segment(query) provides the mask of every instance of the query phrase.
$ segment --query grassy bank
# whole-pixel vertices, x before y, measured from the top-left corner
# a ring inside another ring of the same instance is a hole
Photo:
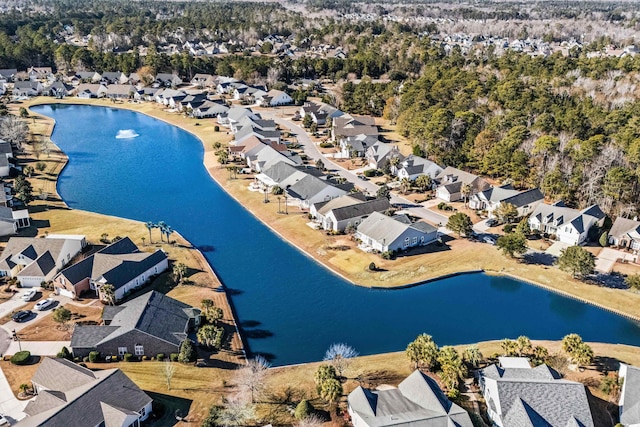
[[[226,169],[218,164],[212,146],[216,142],[226,143],[232,138],[225,131],[214,132],[215,120],[198,120],[187,118],[182,115],[168,112],[155,103],[124,103],[114,104],[106,100],[85,100],[73,98],[61,101],[65,103],[89,104],[129,109],[143,113],[175,125],[194,134],[202,141],[205,151],[203,163],[213,178],[232,196],[266,225],[274,229],[286,240],[292,243],[311,257],[355,284],[368,287],[382,287],[391,288],[427,280],[462,271],[483,270],[522,278],[558,292],[600,305],[616,312],[640,319],[640,294],[632,292],[589,285],[574,279],[570,275],[555,268],[524,263],[504,257],[495,247],[462,239],[450,239],[443,247],[430,246],[394,260],[384,260],[376,255],[362,252],[348,236],[331,236],[308,227],[306,214],[293,207],[289,207],[289,215],[278,214],[278,202],[274,196],[269,196],[271,203],[263,203],[264,194],[247,191],[247,187],[253,177],[231,178]],[[27,101],[23,106],[52,102],[47,97]],[[44,135],[52,124],[45,119],[39,119]],[[378,267],[377,271],[371,271],[367,268],[372,261]],[[43,182],[43,188],[48,184]]]

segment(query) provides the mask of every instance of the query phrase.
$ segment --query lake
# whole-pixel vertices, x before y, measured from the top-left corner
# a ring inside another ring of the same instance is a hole
[[[271,357],[274,366],[320,360],[328,346],[335,342],[347,342],[363,355],[401,350],[422,331],[432,335],[439,345],[468,343],[526,335],[533,339],[559,339],[571,332],[579,333],[585,340],[640,345],[640,326],[634,322],[606,311],[512,279],[481,274],[463,275],[405,289],[375,290],[353,286],[330,272],[285,242],[251,215],[210,178],[202,163],[203,147],[197,138],[178,128],[142,114],[112,108],[75,105],[47,105],[32,109],[57,120],[52,139],[69,157],[69,163],[59,178],[58,191],[70,207],[142,221],[165,221],[196,246],[207,249],[203,253],[223,282],[231,291],[231,297],[250,350]],[[135,240],[148,235],[146,228],[142,227]],[[266,209],[278,209],[271,203]]]

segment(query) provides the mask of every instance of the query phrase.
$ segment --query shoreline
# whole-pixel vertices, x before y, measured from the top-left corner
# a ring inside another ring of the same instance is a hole
[[[222,190],[254,217],[281,239],[294,247],[311,260],[352,285],[378,290],[384,290],[405,289],[460,275],[476,273],[506,277],[532,285],[571,299],[597,307],[633,321],[640,322],[640,315],[610,307],[600,303],[543,283],[534,279],[503,271],[486,268],[480,268],[469,270],[456,271],[422,279],[409,283],[390,286],[365,285],[357,282],[320,259],[292,240],[287,238],[277,229],[244,204],[212,171],[220,166],[214,156],[214,152],[208,149],[203,135],[196,131],[186,127],[183,123],[166,120],[156,113],[155,108],[152,112],[142,111],[136,107],[151,103],[146,100],[139,104],[125,103],[102,104],[100,99],[80,100],[73,98],[50,100],[48,98],[38,97],[27,103],[28,108],[33,106],[57,104],[72,105],[85,105],[103,107],[108,107],[137,112],[177,127],[195,137],[201,142],[203,149],[203,156],[202,163],[210,177]],[[219,283],[223,283],[217,276],[214,269],[202,254],[200,254],[205,260]],[[225,292],[231,308],[235,316],[235,310],[231,301]],[[575,282],[575,286],[594,286]],[[236,318],[234,317],[235,326],[240,336]],[[54,120],[49,117],[37,114],[49,120]],[[247,348],[241,337],[243,349]],[[610,289],[608,291],[621,292],[617,289]],[[168,113],[175,117],[177,113]],[[56,121],[51,129],[52,133]]]
[[[58,179],[68,165],[69,161],[68,155],[53,141],[52,136],[56,126],[56,121],[51,117],[32,111],[30,107],[42,105],[50,105],[55,103],[43,102],[35,102],[27,106],[28,111],[32,114],[36,115],[47,123],[45,134],[39,134],[47,137],[49,141],[48,143],[54,147],[62,158],[62,164],[59,170],[56,170],[56,176],[54,188],[57,200],[65,209],[88,213],[114,219],[130,221],[138,223],[138,221],[128,218],[82,210],[69,207],[58,191]],[[224,290],[224,298],[231,314],[232,325],[238,338],[243,360],[248,361],[248,354],[250,354],[250,349],[244,338],[240,332],[237,313],[222,281],[216,273],[213,267],[208,261],[201,251],[177,231],[175,231],[177,238],[187,243],[189,249],[202,266],[209,271],[205,271],[211,278],[212,283],[218,283]],[[64,103],[56,102],[59,104],[71,104],[69,103]],[[200,138],[193,134],[195,136],[204,144]],[[79,102],[77,105],[86,105]],[[233,341],[233,336],[230,340]]]

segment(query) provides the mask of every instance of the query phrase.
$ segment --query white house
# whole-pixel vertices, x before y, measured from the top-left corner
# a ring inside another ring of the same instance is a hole
[[[433,179],[443,171],[443,168],[431,161],[415,155],[410,155],[400,162],[395,173],[400,180],[407,178],[406,179],[413,181],[421,175],[426,175]]]
[[[539,204],[529,217],[529,225],[532,230],[537,230],[543,233],[556,236],[556,240],[572,245],[578,245],[587,240],[589,229],[595,225],[602,226],[606,217],[598,205],[593,205],[580,211],[567,207],[561,200],[553,205],[543,204]]]
[[[27,80],[29,81],[18,81],[14,83],[13,94],[14,97],[29,97],[36,96],[40,95],[43,91],[43,85],[38,81]]]
[[[595,427],[584,384],[561,379],[558,373],[545,364],[532,368],[526,358],[501,357],[499,365],[490,365],[480,371],[480,388],[487,404],[488,416],[496,427],[526,426],[569,427],[567,426]]]
[[[311,175],[307,175],[286,189],[288,196],[298,201],[298,204],[301,209],[309,209],[314,204],[323,201],[327,201],[347,194],[349,190],[353,188],[352,184],[345,184],[341,185],[331,183],[327,181]]]
[[[538,188],[522,191],[515,190],[512,185],[508,184],[499,187],[495,187],[476,193],[469,198],[469,208],[479,210],[486,210],[490,218],[494,217],[494,211],[503,203],[512,205],[516,207],[518,212],[518,217],[522,217],[527,215],[534,211],[537,206],[544,201],[544,197]]]
[[[366,200],[359,192],[352,195],[346,195],[332,200],[328,202],[321,202],[314,205],[310,211],[310,215],[314,215],[313,210],[315,210],[315,221],[319,223],[324,230],[329,230],[337,232],[343,232],[349,226],[356,227],[365,219],[374,212],[384,212],[390,208],[391,204],[387,198],[381,198],[370,200]],[[356,194],[360,196],[356,198]]]
[[[91,84],[87,83],[78,85],[76,93],[79,98],[101,98],[105,96],[107,92],[107,88],[100,84]]]
[[[399,163],[405,158],[399,151],[398,146],[378,141],[367,148],[365,155],[368,162],[369,167],[373,169],[380,169],[384,167],[386,163],[390,162],[394,158],[398,158]]]
[[[416,370],[396,387],[387,386],[376,389],[369,389],[359,386],[348,395],[348,410],[354,427],[472,427],[473,424],[468,413],[461,407],[447,399],[435,380],[420,371]]]
[[[619,217],[615,221],[609,233],[609,242],[611,245],[623,248],[627,248],[637,253],[640,249],[640,221]]]
[[[446,167],[436,178],[437,187],[436,190],[436,197],[448,202],[455,202],[463,199],[462,188],[465,184],[471,186],[471,194],[486,190],[491,187],[487,181],[476,175],[451,167]]]
[[[628,427],[640,427],[640,368],[620,362],[619,377],[624,380],[618,404],[621,424]]]
[[[293,103],[293,98],[285,92],[277,90],[271,90],[262,96],[256,97],[256,103],[261,106],[268,107],[266,106],[274,107],[282,105],[287,105]]]
[[[427,245],[437,240],[438,236],[437,228],[422,221],[412,223],[406,215],[398,215],[390,217],[378,212],[374,212],[363,220],[357,228],[356,238],[360,240],[365,248],[369,248],[382,252],[405,250],[414,247]]]
[[[358,135],[340,138],[339,144],[341,152],[340,151],[340,156],[344,158],[359,157],[364,157],[368,148],[374,145],[378,142],[377,136],[361,134]]]
[[[11,237],[0,257],[0,276],[16,277],[23,287],[36,287],[47,281],[52,280],[54,276],[78,254],[79,254],[86,245],[86,237],[81,235],[57,235],[53,234],[43,238]]]

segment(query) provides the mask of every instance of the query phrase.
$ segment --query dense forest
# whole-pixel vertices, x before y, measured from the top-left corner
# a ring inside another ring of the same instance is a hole
[[[640,162],[640,56],[591,56],[588,49],[573,49],[567,57],[558,53],[544,57],[509,51],[498,56],[492,46],[481,46],[464,55],[459,48],[445,49],[444,44],[428,36],[439,30],[431,24],[413,25],[379,19],[348,21],[328,16],[313,19],[279,4],[129,1],[39,0],[26,9],[9,9],[0,14],[0,68],[24,69],[33,65],[54,65],[60,73],[72,70],[121,71],[129,74],[145,66],[156,72],[176,72],[188,79],[196,73],[230,75],[245,80],[283,87],[299,78],[327,79],[339,83],[337,91],[325,94],[323,99],[351,113],[382,116],[397,124],[400,132],[414,143],[414,151],[440,163],[476,171],[523,188],[539,186],[550,199],[562,199],[577,206],[599,203],[608,213],[632,216],[638,213]],[[246,48],[269,34],[277,34],[304,48],[321,43],[340,44],[348,53],[347,59],[256,54]],[[210,41],[239,40],[237,53],[194,57],[185,52],[172,55],[160,52],[163,45],[205,38]],[[73,37],[91,36],[91,42],[85,47],[64,43],[72,27]],[[609,23],[617,5],[605,9],[592,8],[593,13],[603,14]],[[634,13],[613,17],[625,21],[628,28],[635,27]],[[142,56],[136,46],[145,46],[146,54]]]

